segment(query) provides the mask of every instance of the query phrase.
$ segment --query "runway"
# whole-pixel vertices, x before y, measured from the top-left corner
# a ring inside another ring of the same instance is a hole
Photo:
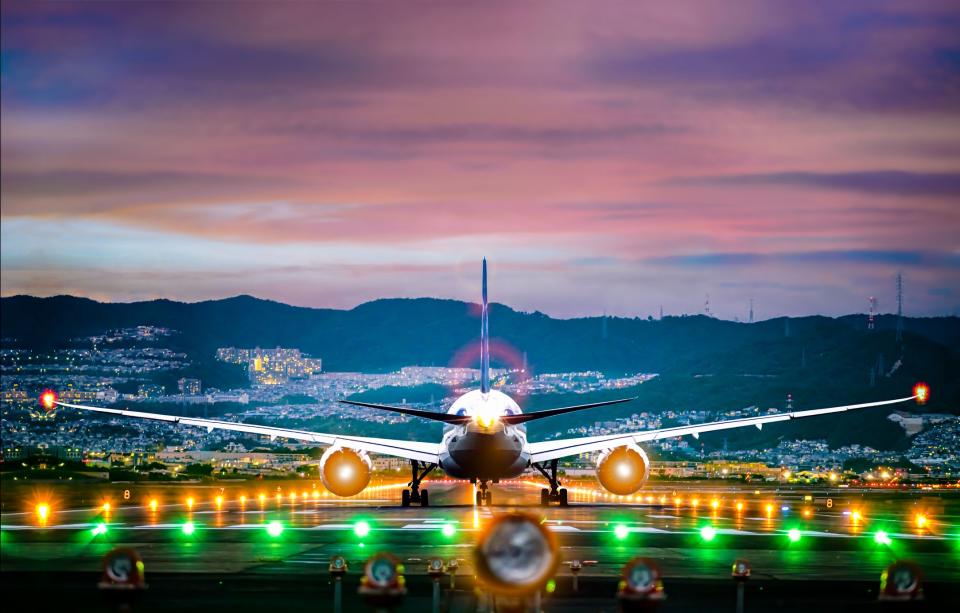
[[[485,525],[495,514],[521,512],[535,516],[555,535],[563,563],[578,559],[586,564],[580,576],[584,592],[612,593],[624,563],[636,556],[649,556],[661,566],[668,592],[701,581],[729,582],[730,566],[735,558],[747,558],[753,566],[754,584],[766,581],[786,589],[785,582],[875,587],[884,568],[894,560],[907,558],[920,565],[930,586],[960,584],[960,503],[955,495],[926,492],[870,492],[698,484],[655,484],[627,500],[602,494],[593,484],[571,485],[571,508],[538,507],[539,482],[515,481],[494,486],[494,507],[475,507],[470,484],[436,481],[429,483],[431,508],[402,508],[396,503],[402,483],[376,483],[358,499],[336,500],[309,482],[262,482],[227,486],[115,484],[95,490],[75,486],[43,492],[18,485],[16,495],[34,498],[16,511],[10,488],[4,490],[2,569],[6,576],[20,575],[25,590],[38,575],[70,582],[98,572],[103,555],[120,545],[136,548],[145,562],[148,577],[176,588],[212,577],[221,582],[283,583],[298,577],[328,580],[327,564],[331,556],[344,555],[356,575],[372,552],[389,551],[404,561],[412,586],[425,578],[426,559],[435,556],[460,560],[460,587],[472,585],[474,541]],[[557,595],[562,594],[571,580],[569,566],[561,565],[556,575]],[[45,520],[39,519],[36,504],[49,504]]]

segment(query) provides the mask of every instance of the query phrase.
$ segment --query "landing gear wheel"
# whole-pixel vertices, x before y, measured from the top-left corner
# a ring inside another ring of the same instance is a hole
[[[410,507],[410,490],[404,488],[401,495],[401,507]]]
[[[420,503],[421,507],[428,507],[429,505],[428,490],[421,490],[420,495]]]
[[[567,489],[563,488],[559,490],[559,504],[562,508],[568,506],[568,494]]]
[[[540,490],[540,505],[544,507],[549,506],[550,494],[548,489],[544,488]]]

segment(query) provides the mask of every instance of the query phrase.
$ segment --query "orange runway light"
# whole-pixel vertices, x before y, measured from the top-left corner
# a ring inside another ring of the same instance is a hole
[[[218,510],[221,509],[223,502],[223,497],[221,496],[217,496],[215,500],[215,503]]]
[[[247,497],[245,495],[241,495],[239,499],[240,503],[242,506],[245,505]]]
[[[862,518],[862,515],[860,511],[853,511],[851,515],[851,519],[855,522],[859,522]]]
[[[714,510],[718,509],[720,505],[719,500],[715,499],[714,498],[711,502],[711,506]]]
[[[266,495],[262,493],[260,493],[258,497],[260,504],[262,505],[264,504],[266,499]]]
[[[40,503],[36,505],[35,511],[38,519],[41,523],[45,523],[49,517],[50,511],[50,506],[46,503]]]
[[[153,498],[155,499],[150,499],[148,505],[151,511],[156,512],[158,508],[158,503],[157,499]]]
[[[186,500],[186,505],[188,509],[192,510],[194,503],[195,502],[193,497],[188,497]]]
[[[925,515],[921,514],[917,514],[915,517],[915,523],[918,528],[922,529],[928,526],[928,519]]]
[[[112,508],[110,501],[106,501],[102,504],[101,509],[104,514],[108,514],[111,512],[111,508]]]
[[[806,519],[807,518],[811,517],[812,513],[810,509],[804,509],[803,511],[803,515]]]
[[[695,498],[691,500],[691,506],[695,509],[698,507],[699,503],[699,499]]]
[[[774,506],[771,504],[767,504],[765,507],[766,514],[769,516],[773,514]]]

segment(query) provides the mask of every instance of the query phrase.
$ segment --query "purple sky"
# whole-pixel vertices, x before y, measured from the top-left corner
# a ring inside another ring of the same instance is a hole
[[[947,314],[960,310],[960,14],[955,2],[815,2],[657,3],[655,10],[635,2],[519,3],[313,3],[2,2],[2,294],[73,294],[122,301],[161,297],[192,301],[246,293],[300,305],[348,307],[376,297],[425,296],[478,300],[480,257],[490,258],[492,300],[560,316],[600,314],[702,313],[706,293],[719,317],[744,319],[752,297],[757,317],[866,311],[869,295],[878,296],[882,312],[894,309],[894,275],[904,272],[908,315]]]

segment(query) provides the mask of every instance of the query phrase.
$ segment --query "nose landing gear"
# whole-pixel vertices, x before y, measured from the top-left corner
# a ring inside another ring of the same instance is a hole
[[[559,506],[564,507],[569,506],[567,489],[559,487],[561,484],[557,476],[558,460],[551,460],[546,468],[540,463],[536,463],[532,465],[549,481],[549,489],[545,488],[541,489],[540,502],[541,506],[549,506],[552,502],[556,502]]]
[[[423,479],[428,474],[437,467],[437,463],[426,464],[415,460],[411,460],[412,474],[412,479],[408,484],[411,488],[402,490],[401,497],[401,507],[408,507],[412,504],[418,504],[422,507],[429,507],[429,494],[427,489],[420,490],[420,484]]]
[[[476,495],[476,506],[492,506],[492,495],[489,489],[486,481],[480,481]]]

